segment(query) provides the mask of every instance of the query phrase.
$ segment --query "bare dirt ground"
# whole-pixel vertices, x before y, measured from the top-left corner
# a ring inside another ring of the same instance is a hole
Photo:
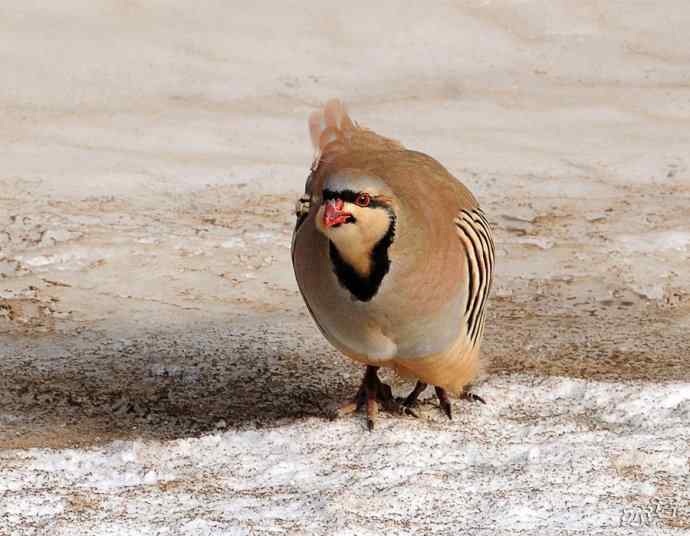
[[[6,247],[12,254],[3,260],[15,269],[5,277],[2,301],[2,403],[5,415],[0,438],[3,447],[84,446],[116,438],[141,437],[178,438],[215,430],[219,422],[229,426],[264,425],[307,416],[328,418],[329,408],[348,397],[362,372],[332,350],[317,332],[305,310],[292,279],[289,257],[293,196],[257,193],[233,184],[175,197],[175,207],[143,210],[113,199],[55,203],[48,200],[32,210],[25,210],[33,200],[7,199]],[[688,382],[690,292],[683,286],[663,286],[655,300],[620,282],[619,275],[591,270],[609,257],[607,230],[656,203],[678,218],[647,225],[654,213],[645,215],[646,233],[664,235],[690,222],[690,189],[669,202],[657,186],[653,194],[608,199],[594,222],[587,221],[561,204],[558,215],[535,211],[530,220],[502,216],[510,210],[497,203],[491,210],[501,254],[501,274],[511,269],[508,264],[534,262],[540,272],[557,266],[561,272],[551,277],[499,278],[484,345],[488,375],[519,373],[615,381]],[[585,267],[577,256],[592,258]],[[532,207],[545,201],[531,197]],[[630,264],[650,262],[643,256]]]

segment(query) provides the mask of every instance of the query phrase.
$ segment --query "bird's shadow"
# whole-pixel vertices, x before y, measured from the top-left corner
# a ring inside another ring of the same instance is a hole
[[[75,435],[72,442],[66,437],[64,444],[86,444],[89,438],[145,438],[172,439],[197,436],[208,432],[259,426],[273,426],[295,419],[308,417],[331,418],[338,403],[354,392],[360,379],[361,370],[329,348],[316,332],[298,333],[285,326],[243,325],[202,326],[193,331],[149,334],[130,338],[101,340],[96,347],[83,340],[33,340],[30,347],[20,338],[7,349],[8,355],[26,355],[25,365],[33,357],[51,354],[61,356],[52,366],[17,366],[16,359],[0,359],[0,377],[4,378],[0,399],[6,412],[22,416],[0,434],[0,445],[9,437],[26,437],[25,445],[40,446],[46,430],[62,429]]]

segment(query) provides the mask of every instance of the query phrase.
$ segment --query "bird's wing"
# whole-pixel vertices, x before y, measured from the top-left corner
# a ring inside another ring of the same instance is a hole
[[[473,347],[481,339],[485,318],[485,308],[492,283],[495,260],[495,246],[491,228],[483,212],[479,207],[461,210],[457,215],[454,221],[458,235],[464,246],[467,272],[467,289],[464,316],[468,339]]]

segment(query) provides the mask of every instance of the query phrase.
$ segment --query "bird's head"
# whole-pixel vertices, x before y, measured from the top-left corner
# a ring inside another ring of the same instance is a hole
[[[396,201],[393,192],[383,181],[374,177],[344,173],[330,177],[325,181],[321,194],[321,203],[316,215],[316,228],[330,240],[344,259],[361,275],[366,275],[371,266],[371,256],[376,246],[386,238],[391,242],[395,228],[396,214]]]

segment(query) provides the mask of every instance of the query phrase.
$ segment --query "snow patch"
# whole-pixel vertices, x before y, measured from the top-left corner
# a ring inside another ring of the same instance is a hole
[[[109,252],[95,248],[83,248],[75,248],[58,253],[42,255],[20,255],[13,257],[19,262],[37,272],[45,272],[51,270],[68,271],[80,269],[88,265],[102,260],[107,259],[111,256]]]
[[[365,432],[359,417],[333,421],[312,418],[268,429],[234,430],[172,441],[118,441],[101,448],[15,451],[2,454],[12,462],[3,469],[2,485],[11,498],[4,506],[5,517],[0,516],[0,529],[55,515],[68,515],[63,522],[76,531],[87,515],[104,535],[113,533],[124,508],[128,521],[119,534],[165,531],[177,534],[248,534],[260,525],[263,532],[332,533],[368,533],[360,527],[376,527],[379,534],[386,526],[411,523],[441,531],[462,525],[557,532],[576,527],[589,530],[616,526],[629,497],[655,497],[660,487],[688,479],[688,423],[690,419],[690,384],[659,385],[513,376],[492,378],[477,387],[491,406],[457,406],[456,418],[450,426],[424,416],[417,420],[383,415],[374,433]],[[98,499],[98,510],[74,517],[64,513],[65,502],[73,491]],[[427,517],[431,511],[444,511],[444,520]],[[617,427],[609,431],[601,422]]]
[[[685,252],[690,244],[690,232],[680,231],[667,231],[665,232],[650,233],[643,235],[625,235],[618,238],[624,249],[629,252],[646,253],[651,253],[671,250]]]
[[[246,243],[242,238],[238,237],[233,237],[221,243],[221,247],[230,249],[235,248],[246,248]]]

